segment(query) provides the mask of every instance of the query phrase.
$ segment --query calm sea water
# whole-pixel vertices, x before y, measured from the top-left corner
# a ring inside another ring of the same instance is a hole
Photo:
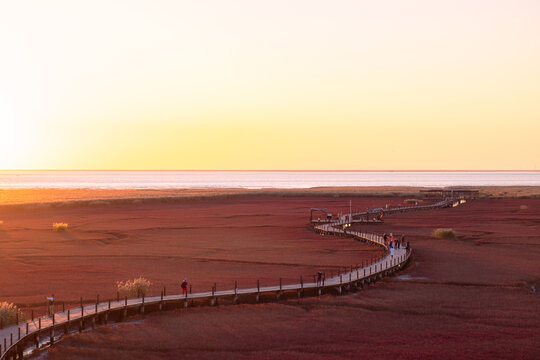
[[[274,171],[120,171],[0,171],[0,188],[18,189],[29,188],[60,188],[69,189],[78,188],[101,189],[160,189],[183,188],[305,188],[327,186],[418,186],[429,187],[452,186],[497,186],[540,185],[540,171],[508,172],[352,172],[339,172],[325,171],[321,172],[291,171],[284,172]]]

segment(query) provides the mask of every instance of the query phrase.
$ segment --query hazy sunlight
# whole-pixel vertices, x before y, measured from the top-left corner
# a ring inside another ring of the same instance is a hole
[[[0,152],[0,169],[460,169],[538,169],[540,152],[536,137],[540,130],[540,1],[495,2],[486,0],[444,2],[438,1],[299,1],[163,1],[158,4],[148,1],[107,1],[79,2],[60,0],[52,1],[4,1],[0,3]]]

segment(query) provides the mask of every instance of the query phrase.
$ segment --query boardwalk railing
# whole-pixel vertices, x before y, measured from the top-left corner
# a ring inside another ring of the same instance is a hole
[[[376,234],[344,230],[342,226],[348,222],[341,220],[337,220],[333,222],[315,225],[314,229],[321,233],[344,235],[382,247],[386,252],[384,257],[360,267],[351,267],[348,271],[329,278],[323,277],[321,281],[305,282],[300,278],[298,283],[283,285],[280,279],[279,285],[262,287],[257,283],[257,287],[216,291],[203,292],[181,295],[165,295],[163,291],[160,296],[147,297],[100,302],[87,306],[82,306],[64,311],[55,313],[51,316],[42,317],[0,329],[0,360],[22,358],[24,350],[31,344],[37,348],[42,344],[42,338],[48,339],[49,344],[54,344],[57,335],[66,334],[75,326],[81,331],[89,324],[94,327],[96,323],[104,324],[112,318],[121,320],[134,313],[143,313],[149,308],[161,310],[171,307],[187,307],[195,301],[208,301],[210,305],[216,305],[219,298],[232,298],[232,303],[237,303],[240,295],[244,297],[252,296],[257,303],[263,294],[275,294],[278,299],[286,292],[296,292],[298,297],[303,296],[305,291],[314,291],[318,295],[327,290],[335,290],[341,295],[343,288],[350,289],[362,287],[398,270],[404,266],[411,256],[411,249],[395,248],[393,257],[388,251],[388,247],[382,236]],[[456,200],[448,199],[431,205],[404,207],[383,210],[385,214],[432,209],[444,207],[455,206]],[[365,213],[354,213],[353,216],[361,216]]]

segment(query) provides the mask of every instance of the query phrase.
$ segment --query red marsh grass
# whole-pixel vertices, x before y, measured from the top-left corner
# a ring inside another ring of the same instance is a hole
[[[540,303],[531,289],[540,285],[540,221],[540,199],[499,199],[471,201],[457,208],[400,214],[385,217],[383,225],[355,225],[356,229],[381,233],[405,234],[413,249],[413,259],[405,271],[358,292],[339,297],[332,295],[271,304],[206,307],[148,314],[141,323],[109,326],[69,338],[50,349],[47,358],[78,360],[93,358],[138,359],[173,359],[182,356],[192,359],[346,359],[362,357],[378,359],[396,358],[405,359],[431,358],[470,359],[539,358]],[[335,272],[339,266],[359,263],[380,254],[378,249],[345,238],[316,235],[308,224],[310,207],[326,207],[335,213],[348,212],[350,198],[334,197],[239,196],[231,198],[148,203],[18,209],[0,209],[0,217],[6,221],[0,232],[0,275],[0,286],[7,302],[43,308],[44,296],[53,293],[59,301],[65,299],[77,307],[79,296],[93,300],[99,292],[101,299],[116,296],[115,280],[132,279],[142,274],[152,283],[150,291],[157,294],[166,285],[168,294],[180,292],[180,281],[186,276],[193,285],[193,291],[209,291],[215,281],[220,289],[231,288],[237,279],[239,287],[254,286],[259,278],[262,285],[277,284],[280,277],[292,282],[303,276],[308,279],[319,269]],[[399,197],[363,198],[351,197],[358,209],[403,202]],[[460,241],[433,241],[432,230],[450,228],[459,234]],[[50,225],[57,218],[76,225],[67,232],[51,232]],[[521,204],[529,206],[527,210],[518,211]]]

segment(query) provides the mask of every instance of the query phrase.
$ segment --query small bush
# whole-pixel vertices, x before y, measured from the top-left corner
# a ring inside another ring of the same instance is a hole
[[[147,296],[148,292],[151,282],[143,277],[140,277],[133,280],[128,280],[125,282],[117,281],[117,289],[122,295],[126,295],[129,297],[138,297]]]
[[[453,229],[450,229],[441,228],[434,230],[432,233],[432,237],[442,239],[453,239],[457,237],[456,234]]]
[[[68,228],[68,224],[66,223],[53,223],[52,227],[54,231],[60,232],[62,231],[66,231]]]
[[[17,308],[14,304],[5,302],[0,302],[0,318],[4,326],[10,325],[16,323],[17,315],[18,313],[19,322],[24,321],[25,317],[21,310]]]

